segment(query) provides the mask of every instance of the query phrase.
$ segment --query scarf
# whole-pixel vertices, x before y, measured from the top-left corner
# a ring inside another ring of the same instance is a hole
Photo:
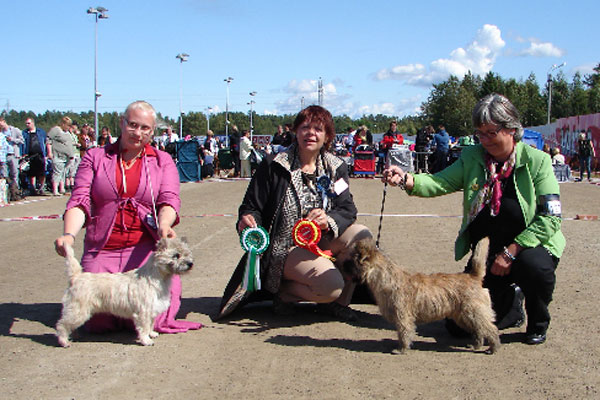
[[[487,180],[472,202],[468,219],[468,223],[472,222],[482,209],[488,204],[490,205],[490,214],[494,217],[498,215],[502,196],[502,186],[501,181],[509,177],[514,169],[516,153],[516,145],[509,157],[502,165],[498,172],[499,163],[495,161],[489,153],[485,154],[486,171],[488,176]]]

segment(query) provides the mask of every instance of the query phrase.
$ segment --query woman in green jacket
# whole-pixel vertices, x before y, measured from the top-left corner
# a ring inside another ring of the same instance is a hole
[[[426,174],[407,174],[395,165],[385,170],[383,180],[406,189],[409,195],[432,197],[463,190],[463,221],[455,246],[455,259],[460,260],[483,237],[490,236],[490,252],[484,286],[489,289],[499,328],[518,326],[523,323],[520,297],[524,294],[527,317],[526,344],[540,344],[545,342],[550,319],[548,308],[555,285],[555,271],[565,246],[565,239],[561,231],[561,207],[558,184],[548,155],[521,142],[523,131],[518,112],[509,100],[499,94],[490,94],[478,102],[471,117],[481,144],[463,149],[460,159],[447,168],[434,175]]]

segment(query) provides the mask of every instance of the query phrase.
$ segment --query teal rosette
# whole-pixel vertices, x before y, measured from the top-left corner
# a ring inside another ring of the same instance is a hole
[[[260,272],[260,255],[266,250],[269,245],[269,235],[265,228],[259,226],[255,228],[248,227],[243,230],[240,237],[241,248],[248,253],[242,286],[246,291],[251,292],[256,291],[261,289]]]

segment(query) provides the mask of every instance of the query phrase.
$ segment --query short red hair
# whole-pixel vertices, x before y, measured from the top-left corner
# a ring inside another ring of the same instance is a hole
[[[317,125],[322,127],[325,132],[325,137],[324,146],[325,150],[329,150],[335,139],[335,128],[332,115],[329,111],[322,107],[317,105],[311,105],[299,112],[295,119],[291,131],[296,132],[299,127],[306,122]]]

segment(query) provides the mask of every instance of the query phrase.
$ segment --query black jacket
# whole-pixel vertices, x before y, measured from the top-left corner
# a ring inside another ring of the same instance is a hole
[[[244,214],[253,214],[257,224],[266,228],[272,238],[274,234],[273,229],[277,227],[282,216],[282,209],[286,191],[291,183],[291,171],[273,158],[265,158],[259,166],[248,187],[242,203],[239,208],[238,221]],[[241,305],[249,301],[258,300],[271,297],[271,293],[265,293],[265,290],[254,292],[251,297],[245,294],[236,295],[242,280],[247,256],[243,255],[224,292],[219,312],[215,319],[225,316]],[[331,200],[331,208],[327,214],[337,224],[337,237],[356,221],[357,210],[350,190],[347,189]],[[342,179],[349,183],[347,164],[330,153],[326,157],[335,157],[339,162],[332,178],[332,182]],[[269,262],[272,250],[273,239],[271,243],[261,258],[261,279],[270,266]],[[286,153],[292,155],[296,146],[292,146]],[[333,235],[331,230],[326,234]]]

